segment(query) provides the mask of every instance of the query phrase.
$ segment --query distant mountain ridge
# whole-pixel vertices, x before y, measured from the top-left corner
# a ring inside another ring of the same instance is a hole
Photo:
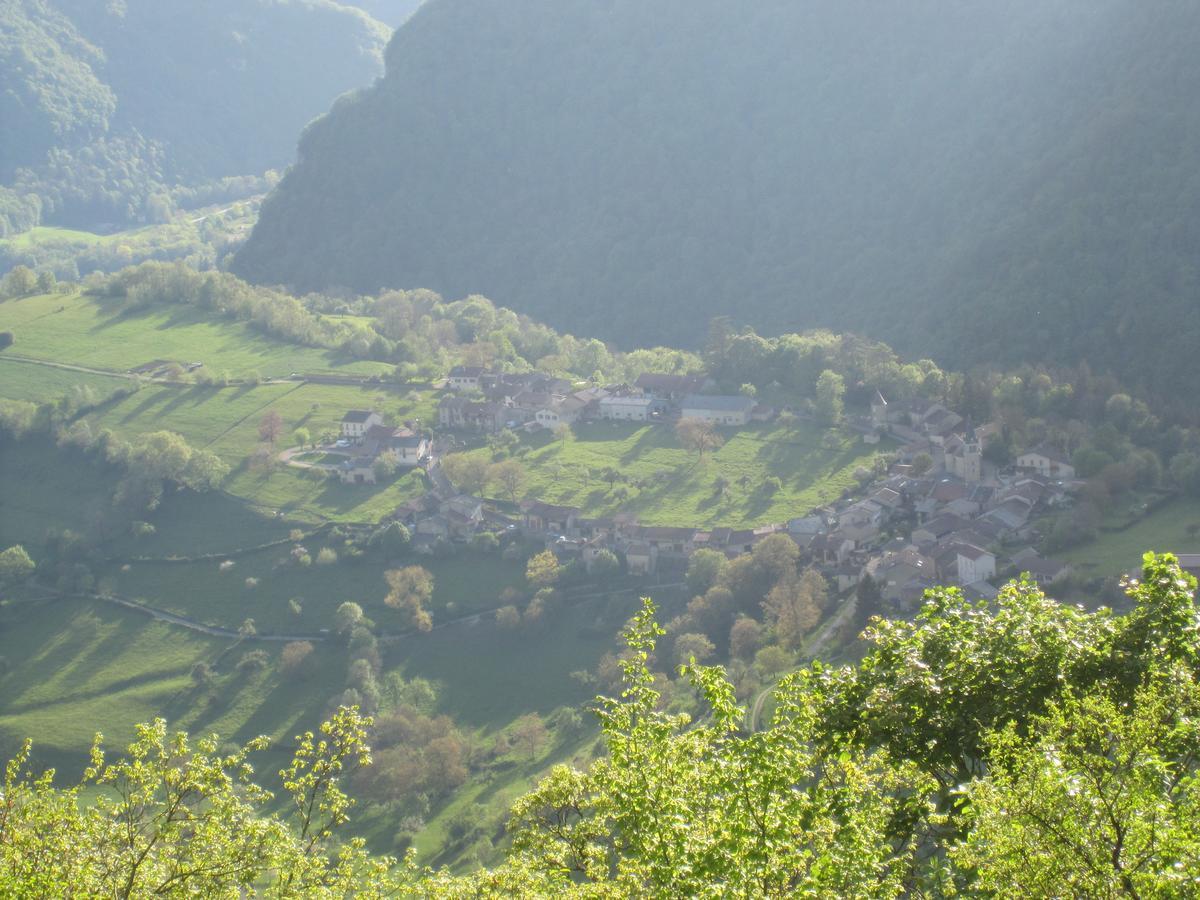
[[[97,218],[137,222],[147,196],[176,184],[250,175],[286,166],[294,154],[296,134],[343,92],[370,84],[382,71],[382,54],[391,30],[361,10],[325,0],[0,0],[0,183],[18,196],[37,195],[42,221],[88,226]],[[6,198],[0,196],[0,220],[6,215]]]
[[[1156,393],[1200,384],[1200,313],[1195,276],[1200,229],[1200,5],[1183,2],[1140,4],[1115,0],[1016,0],[1002,4],[819,2],[692,0],[431,0],[397,31],[387,51],[388,74],[370,90],[343,99],[301,138],[298,162],[264,205],[259,225],[234,262],[238,275],[301,289],[427,286],[451,297],[476,292],[564,328],[626,344],[701,343],[710,316],[728,315],[770,332],[821,326],[858,330],[961,369],[980,361],[1088,360]]]

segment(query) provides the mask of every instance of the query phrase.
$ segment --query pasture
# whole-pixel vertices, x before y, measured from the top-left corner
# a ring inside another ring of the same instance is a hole
[[[0,302],[0,330],[13,331],[16,341],[8,353],[123,373],[153,360],[168,360],[186,364],[201,362],[209,373],[227,372],[237,379],[257,373],[267,378],[285,376],[293,372],[373,375],[387,373],[391,367],[383,363],[350,360],[333,351],[289,344],[236,320],[212,318],[212,313],[185,305],[125,312],[114,302],[76,293],[39,295]]]
[[[1119,531],[1101,531],[1097,539],[1089,543],[1054,554],[1055,558],[1072,564],[1080,575],[1087,577],[1101,577],[1114,576],[1140,568],[1142,556],[1150,548],[1158,552],[1189,553],[1200,552],[1200,531],[1189,534],[1188,528],[1193,525],[1200,529],[1200,504],[1193,499],[1179,497],[1155,510],[1134,525]]]
[[[86,386],[92,390],[97,400],[101,400],[118,390],[129,386],[130,380],[122,376],[97,374],[68,370],[6,357],[0,352],[0,397],[38,403],[55,401],[68,394],[77,386]]]
[[[117,594],[213,625],[235,628],[246,618],[252,618],[261,633],[314,633],[333,626],[336,609],[344,601],[354,601],[384,630],[401,630],[406,624],[400,614],[382,603],[388,591],[384,570],[418,563],[431,571],[435,579],[434,595],[428,607],[436,623],[501,605],[500,594],[507,587],[524,585],[524,563],[465,553],[457,558],[443,560],[407,557],[390,561],[376,558],[347,559],[339,542],[327,536],[304,542],[313,561],[305,567],[290,560],[291,544],[234,557],[232,566],[222,568],[219,561],[175,562],[158,561],[111,564],[103,569],[104,581]],[[319,550],[327,547],[339,552],[339,561],[328,566],[315,563]],[[293,612],[289,603],[293,598],[303,607],[300,614]]]
[[[670,426],[602,422],[576,425],[564,442],[545,433],[525,437],[515,453],[529,471],[524,493],[546,502],[580,507],[589,516],[610,515],[619,511],[635,513],[645,525],[746,527],[789,519],[832,500],[855,483],[853,473],[859,465],[869,466],[876,450],[863,444],[857,435],[834,432],[836,442],[830,449],[823,445],[824,429],[804,423],[752,425],[738,430],[724,429],[725,445],[700,461],[696,453],[681,446]],[[763,486],[769,476],[779,477],[782,487],[772,495]],[[620,477],[610,485],[603,473],[610,469]],[[490,458],[490,450],[483,448],[469,452]],[[491,494],[500,497],[499,485],[491,485]]]

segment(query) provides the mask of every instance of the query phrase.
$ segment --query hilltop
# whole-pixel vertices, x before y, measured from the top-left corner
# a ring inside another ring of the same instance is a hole
[[[1158,4],[1150,11],[1117,2],[1021,2],[981,8],[937,4],[731,4],[709,0],[595,4],[574,0],[444,0],[427,6],[397,31],[386,54],[388,73],[376,86],[342,102],[302,134],[298,162],[271,197],[233,268],[246,278],[300,289],[426,287],[454,296],[478,292],[556,325],[626,345],[702,343],[709,317],[726,314],[771,332],[822,326],[868,333],[913,356],[928,354],[963,370],[977,363],[1083,359],[1161,395],[1200,380],[1193,344],[1200,327],[1191,256],[1200,185],[1195,179],[1200,8],[1184,3]]]

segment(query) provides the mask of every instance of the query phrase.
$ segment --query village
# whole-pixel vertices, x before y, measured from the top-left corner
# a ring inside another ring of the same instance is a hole
[[[1069,577],[1072,567],[1036,552],[1038,514],[1067,508],[1084,485],[1063,453],[1051,446],[1032,447],[1017,456],[1015,465],[1002,470],[984,459],[984,448],[999,432],[996,423],[973,426],[942,404],[920,400],[891,402],[878,394],[868,413],[847,417],[844,424],[870,445],[890,438],[886,467],[861,488],[822,508],[796,511],[796,517],[751,528],[697,528],[644,525],[632,513],[588,518],[581,509],[528,498],[508,507],[457,491],[440,467],[441,447],[505,430],[556,430],[590,420],[669,424],[692,418],[721,429],[736,429],[778,413],[748,396],[711,394],[715,383],[705,375],[644,374],[631,384],[577,388],[563,379],[537,372],[519,374],[488,371],[482,367],[456,366],[449,372],[439,404],[436,436],[415,422],[392,427],[371,410],[347,410],[337,442],[324,450],[342,458],[330,468],[344,483],[370,485],[386,470],[421,467],[428,475],[430,491],[398,507],[391,518],[409,527],[415,552],[433,554],[441,543],[466,543],[480,532],[515,532],[552,549],[563,562],[579,559],[590,569],[606,550],[618,556],[630,576],[678,576],[698,549],[716,550],[731,558],[749,552],[768,535],[784,533],[797,544],[806,563],[818,569],[837,593],[850,593],[869,575],[890,608],[901,613],[916,609],[926,588],[955,583],[972,599],[993,599],[1001,580],[1025,572],[1047,587]]]

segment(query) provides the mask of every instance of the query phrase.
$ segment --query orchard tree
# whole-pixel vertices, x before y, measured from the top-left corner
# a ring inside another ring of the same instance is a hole
[[[512,458],[502,461],[491,466],[489,472],[489,480],[498,483],[503,489],[511,502],[515,503],[521,490],[527,479],[527,472],[522,463]]]
[[[434,587],[434,576],[422,566],[408,566],[401,569],[385,571],[385,578],[389,586],[389,592],[384,599],[386,605],[406,613],[408,625],[419,631],[428,632],[432,627],[432,618],[424,607],[432,598]]]
[[[284,423],[282,417],[277,411],[272,409],[267,411],[260,419],[258,427],[258,433],[261,440],[273,446],[276,444],[284,429]]]
[[[24,580],[32,574],[35,568],[35,564],[22,545],[18,544],[10,547],[0,553],[0,586],[7,584],[14,584]]]
[[[557,557],[552,550],[547,549],[532,556],[527,563],[526,572],[526,578],[529,585],[536,588],[550,587],[558,580],[560,573],[560,568]]]
[[[675,430],[677,438],[682,446],[686,449],[695,451],[698,455],[698,459],[702,461],[706,452],[718,449],[724,444],[724,439],[712,423],[705,420],[693,418],[681,418],[676,425]]]
[[[489,465],[486,459],[476,454],[457,453],[445,456],[441,464],[446,475],[457,489],[465,494],[478,495],[484,491],[489,479]]]

